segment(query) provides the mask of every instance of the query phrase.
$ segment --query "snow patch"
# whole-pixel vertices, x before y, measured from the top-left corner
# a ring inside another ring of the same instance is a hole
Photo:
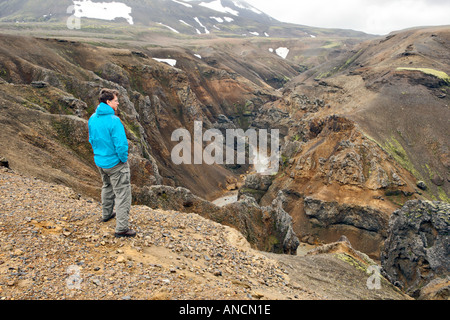
[[[125,18],[130,25],[134,24],[132,16],[131,17],[132,8],[123,3],[117,2],[92,2],[91,0],[79,1],[73,0],[74,8],[74,16],[80,18],[84,17],[89,18],[105,20],[109,20],[111,21],[117,18]]]
[[[284,59],[288,56],[290,50],[288,48],[284,47],[280,47],[275,50],[277,55]]]
[[[224,21],[223,19],[219,17],[214,17],[212,16],[209,18],[214,19],[218,22],[221,23],[225,22]]]
[[[249,10],[253,11],[253,12],[258,14],[262,14],[262,12],[253,7],[249,6],[245,6],[242,4],[236,1],[232,1],[233,3],[237,8]]]
[[[224,20],[227,22],[232,22],[235,20],[233,18],[229,17],[224,17]]]
[[[232,1],[235,6],[241,9],[246,9],[246,7],[239,3],[235,1]]]
[[[172,0],[173,2],[183,5],[187,7],[192,8],[192,5],[190,4],[184,3],[180,1],[174,0]]]
[[[312,38],[316,38],[316,36],[312,35],[309,36]]]
[[[187,23],[183,20],[179,20],[180,22],[188,26],[193,27],[193,26]]]
[[[159,62],[161,62],[171,65],[172,67],[176,67],[175,66],[177,62],[175,59],[166,59],[152,58],[155,60]]]
[[[180,33],[180,32],[173,28],[169,26],[159,22],[158,24],[162,25],[163,26],[176,33]]]
[[[267,49],[269,50],[269,52],[273,53],[274,51],[274,49],[272,48]]]
[[[266,32],[264,32],[264,34],[266,37],[270,37],[270,35]]]
[[[202,24],[198,18],[199,17],[195,17],[194,19],[200,26],[204,28],[206,34],[209,34],[210,33],[208,29]]]
[[[224,7],[221,2],[221,0],[214,0],[216,1],[208,2],[203,2],[198,5],[220,12],[227,13],[237,16],[239,15],[239,12],[228,7]]]
[[[251,34],[257,36],[259,36],[259,33],[257,32],[248,32]]]
[[[195,54],[193,55],[200,59],[202,59],[201,55],[197,54]]]
[[[262,15],[261,14],[263,13],[255,8],[251,7],[251,8],[248,9],[254,12],[254,13]]]

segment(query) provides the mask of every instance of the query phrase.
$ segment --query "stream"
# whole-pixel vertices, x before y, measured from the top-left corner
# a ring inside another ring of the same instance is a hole
[[[233,203],[238,201],[238,190],[234,190],[217,199],[211,202],[220,207],[222,207],[228,204]]]
[[[256,172],[257,173],[262,173],[268,170],[270,164],[269,159],[266,154],[260,152],[256,152],[253,154],[254,160],[254,164],[248,174]],[[231,203],[238,202],[238,190],[233,190],[218,198],[211,202],[216,205],[221,207]]]

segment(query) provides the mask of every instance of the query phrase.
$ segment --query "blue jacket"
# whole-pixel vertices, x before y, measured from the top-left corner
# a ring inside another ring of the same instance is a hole
[[[89,133],[89,141],[92,146],[94,154],[94,161],[98,167],[106,169],[112,168],[121,162],[127,162],[128,156],[128,142],[126,136],[124,127],[119,118],[115,116],[113,108],[104,103],[100,103],[97,108],[95,113],[90,118],[88,123]]]

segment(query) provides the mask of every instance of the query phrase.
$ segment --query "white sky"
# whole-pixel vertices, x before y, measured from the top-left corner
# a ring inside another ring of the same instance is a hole
[[[280,21],[318,27],[350,29],[361,31],[372,34],[384,35],[397,30],[420,26],[450,25],[450,0],[245,0],[251,5]]]

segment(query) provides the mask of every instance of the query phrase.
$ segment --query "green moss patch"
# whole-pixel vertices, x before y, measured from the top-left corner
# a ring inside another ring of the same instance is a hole
[[[400,67],[396,69],[400,71],[402,70],[417,71],[418,71],[422,72],[426,74],[432,75],[436,77],[445,81],[450,84],[450,77],[444,72],[429,68],[414,68]]]

